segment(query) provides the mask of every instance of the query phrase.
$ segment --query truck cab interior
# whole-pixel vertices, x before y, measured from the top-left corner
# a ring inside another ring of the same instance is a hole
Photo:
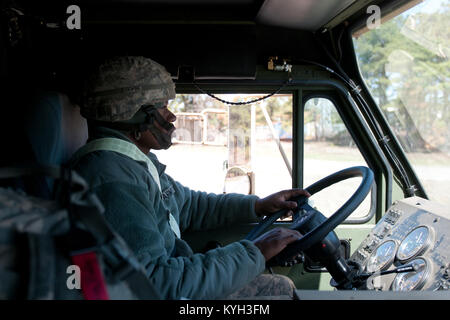
[[[450,2],[443,0],[209,0],[20,1],[1,1],[0,65],[2,128],[2,167],[27,164],[64,165],[88,137],[86,120],[79,113],[84,79],[93,66],[108,57],[129,55],[149,57],[166,67],[176,85],[177,97],[171,103],[172,111],[177,114],[177,131],[173,148],[158,153],[158,157],[175,169],[170,174],[184,183],[213,192],[241,192],[263,196],[285,188],[309,188],[313,202],[299,200],[299,208],[290,219],[280,219],[284,212],[258,225],[246,224],[221,229],[183,234],[195,251],[245,238],[252,239],[269,227],[282,226],[300,229],[304,237],[271,262],[267,271],[289,276],[296,285],[296,298],[301,300],[334,299],[450,299],[450,200],[447,189],[450,182],[449,39]],[[28,178],[13,186],[29,194],[46,198],[52,198],[52,184],[46,179]],[[302,252],[302,259],[294,263],[285,259],[294,252]],[[393,42],[415,49],[392,48]],[[347,180],[357,181],[340,187]],[[184,152],[181,162],[177,152]]]

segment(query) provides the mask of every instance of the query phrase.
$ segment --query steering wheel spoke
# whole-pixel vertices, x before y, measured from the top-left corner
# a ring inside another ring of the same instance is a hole
[[[290,199],[297,201],[298,206],[294,214],[295,219],[289,228],[297,230],[303,235],[301,239],[295,241],[290,244],[276,256],[267,262],[267,266],[275,266],[279,265],[283,266],[299,253],[305,252],[308,256],[312,256],[317,261],[322,261],[337,283],[341,283],[345,282],[345,275],[349,272],[346,268],[346,264],[339,255],[339,250],[340,242],[333,230],[349,216],[362,202],[371,190],[374,178],[373,172],[367,167],[358,166],[345,169],[330,175],[324,178],[305,189],[312,195],[334,184],[347,179],[357,177],[362,177],[362,181],[357,189],[354,193],[334,214],[327,218],[321,213],[309,205],[306,197],[302,196],[298,198]],[[262,221],[247,235],[246,239],[250,240],[254,240],[264,232],[281,217],[286,214],[286,210],[281,210],[267,217]]]

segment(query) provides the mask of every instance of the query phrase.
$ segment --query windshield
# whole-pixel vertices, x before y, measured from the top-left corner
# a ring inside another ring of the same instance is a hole
[[[429,198],[450,206],[450,195],[447,190],[450,183],[450,63],[450,0],[429,0],[424,1],[375,28],[367,28],[353,33],[353,40],[360,70],[363,78],[374,99],[381,108],[394,133],[401,144],[407,156],[424,187]]]
[[[178,94],[170,103],[169,108],[177,117],[172,141],[173,145],[169,150],[153,151],[166,166],[167,172],[178,181],[192,189],[216,193],[234,193],[254,194],[261,197],[292,187],[292,136],[293,128],[292,119],[293,101],[292,94],[277,94],[256,103],[237,105],[226,104],[205,94]],[[226,101],[236,102],[251,101],[267,95],[267,93],[256,94],[218,94],[217,97]]]

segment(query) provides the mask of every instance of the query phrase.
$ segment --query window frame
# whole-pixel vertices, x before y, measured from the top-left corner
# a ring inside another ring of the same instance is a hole
[[[347,26],[342,37],[342,41],[341,48],[343,49],[342,56],[346,58],[343,59],[342,66],[346,71],[348,76],[353,79],[360,89],[362,95],[366,101],[374,118],[384,134],[385,140],[389,142],[391,149],[401,164],[413,186],[415,187],[415,195],[427,199],[429,199],[424,188],[399,142],[396,136],[393,132],[383,113],[368,88],[362,76],[353,41],[353,35],[365,28],[368,16],[363,14]],[[393,178],[394,174],[397,177],[401,175],[397,172],[395,163],[391,156],[382,149],[383,157],[387,162],[386,167],[389,172],[385,172],[386,177],[388,177],[387,186],[386,211],[390,207],[393,195],[397,199],[407,197],[406,190],[403,189],[400,183]],[[381,10],[381,16],[382,22],[387,22],[386,18],[390,19],[400,14],[405,10],[409,9],[408,3],[412,1],[395,1],[391,2],[383,3],[378,4]],[[377,214],[377,222],[378,220],[378,212]],[[394,11],[397,14],[393,15]]]
[[[332,103],[339,115],[350,135],[357,146],[358,149],[366,160],[366,156],[364,156],[364,151],[360,149],[355,139],[356,135],[350,129],[348,125],[348,121],[342,117],[342,111],[338,107],[336,100],[332,93],[324,92],[320,92],[316,93],[308,93],[303,96],[303,100],[302,109],[304,114],[306,103],[315,98],[320,98],[329,100]],[[377,192],[376,183],[374,183],[370,192],[370,196],[371,200],[369,211],[366,215],[356,218],[348,218],[341,223],[343,224],[363,224],[370,221],[374,217],[376,209],[376,196]],[[303,143],[305,142],[303,138]]]

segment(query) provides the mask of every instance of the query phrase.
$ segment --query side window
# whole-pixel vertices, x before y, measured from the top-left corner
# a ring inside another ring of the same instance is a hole
[[[354,166],[368,166],[365,161],[332,102],[328,99],[324,98],[312,98],[307,100],[304,106],[304,179],[303,184],[305,188],[315,182],[337,171]],[[329,216],[342,206],[351,196],[360,184],[362,178],[352,178],[338,183],[325,189],[313,196],[311,198],[315,207],[325,215]],[[370,194],[352,214],[349,218],[361,218],[367,216],[371,208]]]
[[[356,31],[352,36],[357,60],[362,77],[369,91],[381,109],[393,132],[396,136],[430,200],[437,201],[446,206],[450,206],[450,195],[448,191],[450,182],[450,61],[450,0],[428,0],[426,1],[411,1],[412,6],[407,11],[397,10],[398,15],[388,19],[377,28],[370,29],[364,28]]]
[[[225,104],[205,94],[179,94],[170,102],[169,109],[178,117],[175,123],[176,129],[172,139],[173,144],[168,150],[154,151],[161,162],[167,165],[166,172],[176,180],[193,190],[217,193],[233,193],[255,194],[264,197],[278,191],[292,187],[292,104],[292,94],[279,94],[252,104],[242,105]],[[252,101],[267,94],[219,94],[219,98],[230,102]]]

